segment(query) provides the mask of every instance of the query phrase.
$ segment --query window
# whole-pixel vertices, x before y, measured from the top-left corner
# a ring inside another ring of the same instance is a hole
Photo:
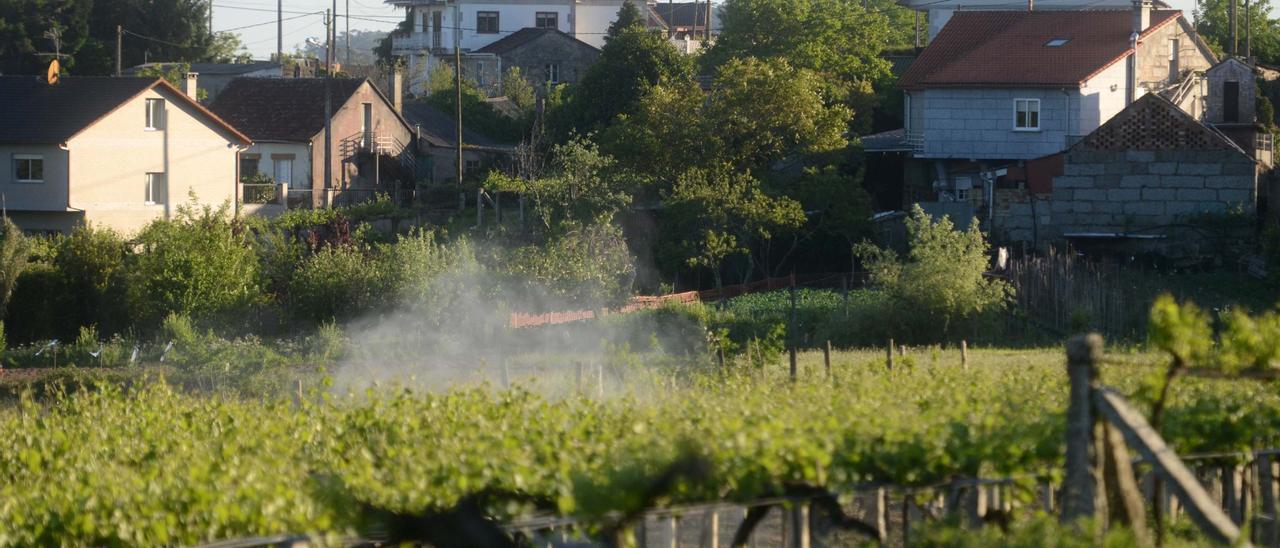
[[[1180,41],[1177,37],[1170,40],[1169,69],[1169,78],[1171,83],[1174,83],[1181,79],[1180,62]]]
[[[431,32],[433,48],[442,48],[442,11],[432,11],[432,28]]]
[[[164,99],[146,99],[145,103],[146,115],[146,124],[145,128],[149,130],[158,130],[163,129]]]
[[[1069,43],[1070,39],[1060,38],[1054,38],[1045,43],[1045,47],[1060,47],[1065,45]]]
[[[478,160],[468,159],[464,161],[464,167],[466,172],[471,172],[480,169],[480,161]]]
[[[552,84],[559,83],[559,75],[558,64],[553,63],[549,63],[544,66],[544,70],[546,78],[546,82]]]
[[[145,200],[145,204],[150,205],[161,204],[165,202],[165,181],[163,173],[146,173]]]
[[[1039,118],[1040,104],[1040,99],[1015,99],[1014,131],[1038,131],[1040,128]]]
[[[363,148],[368,149],[372,149],[373,145],[372,124],[372,103],[362,103],[362,123],[361,134]]]
[[[476,32],[482,34],[494,34],[499,32],[499,12],[493,11],[479,11],[477,14]]]
[[[241,156],[240,163],[240,177],[242,181],[256,176],[259,172],[259,156],[255,155],[250,156]]]
[[[558,12],[536,12],[535,19],[535,28],[558,29]]]
[[[41,155],[24,154],[13,154],[14,177],[15,182],[24,183],[39,183],[44,181],[43,158]]]
[[[293,187],[293,182],[292,171],[294,159],[294,155],[272,155],[273,169],[273,179],[278,184],[285,184]]]

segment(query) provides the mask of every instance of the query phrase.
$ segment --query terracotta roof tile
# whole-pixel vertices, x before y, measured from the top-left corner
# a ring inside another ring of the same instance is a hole
[[[1129,10],[1086,10],[1079,11],[958,11],[948,22],[899,81],[899,86],[905,89],[1014,86],[1019,87],[1045,87],[1078,86],[1103,69],[1122,59],[1128,51],[1133,13]],[[1153,10],[1144,37],[1181,16],[1179,10]],[[1055,48],[1045,45],[1057,38],[1067,42]]]

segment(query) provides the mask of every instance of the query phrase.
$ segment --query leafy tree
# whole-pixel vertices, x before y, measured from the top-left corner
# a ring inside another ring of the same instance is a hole
[[[1241,56],[1245,55],[1245,33],[1251,31],[1252,54],[1262,63],[1271,63],[1280,62],[1280,21],[1271,17],[1272,10],[1269,0],[1255,0],[1250,3],[1247,13],[1244,3],[1237,3],[1237,13],[1238,51]],[[1229,8],[1231,0],[1202,0],[1196,9],[1197,31],[1200,35],[1218,55],[1222,56],[1230,52],[1231,42]]]
[[[556,296],[581,303],[593,308],[621,303],[630,295],[636,271],[634,260],[629,251],[621,230],[616,225],[606,222],[594,222],[583,225],[569,223],[566,230],[550,239],[541,246],[526,246],[515,251],[508,267],[512,274],[525,278]]]
[[[659,249],[659,255],[671,266],[701,267],[710,269],[719,286],[723,261],[733,255],[744,255],[749,261],[748,273],[759,267],[768,275],[770,248],[775,236],[800,227],[806,219],[799,203],[789,198],[772,196],[765,192],[761,183],[748,173],[725,166],[710,169],[692,168],[680,178],[664,200],[664,240]]]
[[[561,137],[567,137],[573,130],[586,133],[610,124],[617,115],[631,111],[649,89],[653,86],[667,82],[688,81],[692,75],[692,63],[689,57],[679,52],[659,33],[646,29],[634,6],[627,1],[619,12],[619,18],[611,27],[597,61],[587,70],[578,84],[572,88],[554,129]]]
[[[533,121],[528,117],[518,120],[510,118],[497,111],[487,100],[487,96],[481,91],[465,81],[462,87],[462,114],[464,123],[468,129],[502,142],[519,142]],[[430,94],[427,99],[428,103],[451,115],[456,111],[457,95],[451,84],[447,89],[439,89]]]
[[[206,56],[207,60],[220,63],[247,63],[252,61],[252,56],[246,49],[238,34],[231,32],[219,32],[214,35],[213,41]]]
[[[7,311],[10,299],[18,279],[26,268],[29,258],[30,246],[26,238],[15,224],[6,217],[3,221],[3,232],[0,236],[0,312]]]
[[[496,190],[521,192],[532,198],[534,213],[546,230],[553,230],[565,223],[577,226],[611,222],[615,214],[630,205],[635,191],[643,184],[643,180],[627,172],[618,170],[614,159],[601,153],[595,144],[582,138],[574,138],[567,143],[553,147],[550,174],[526,181],[494,172],[486,182],[486,186]]]
[[[872,282],[890,297],[892,304],[886,312],[905,337],[920,340],[938,340],[951,335],[962,320],[1005,307],[1012,290],[1006,282],[986,278],[989,245],[975,221],[966,231],[958,231],[947,216],[935,222],[917,204],[906,221],[910,250],[905,260],[891,250],[877,248],[869,243],[859,244],[857,251],[870,272]]]
[[[55,49],[71,57],[63,59],[62,64],[69,69],[78,69],[79,53],[90,40],[89,19],[93,3],[89,0],[0,0],[0,74],[41,74],[52,58],[38,53],[55,53]],[[59,46],[55,48],[54,40],[46,33],[55,29],[59,34]]]
[[[866,238],[871,232],[872,198],[861,186],[861,173],[847,173],[833,165],[821,167],[808,168],[798,177],[776,183],[784,188],[787,195],[799,201],[806,212],[810,212],[806,226],[805,244],[823,255],[833,254],[832,250],[837,248],[837,241],[845,250],[852,250],[856,243]],[[856,271],[856,257],[850,253],[850,271]]]
[[[216,60],[227,44],[225,37],[222,46],[208,25],[209,0],[172,0],[161,2],[150,0],[114,0],[93,2],[89,28],[93,41],[78,61],[83,72],[91,74],[112,74],[115,66],[114,54],[117,25],[122,25],[127,32],[123,42],[123,67],[141,64],[146,60],[173,62],[200,62]]]
[[[503,74],[502,85],[503,95],[524,112],[532,112],[535,106],[536,94],[533,86],[521,73],[519,67],[511,67]]]
[[[131,301],[138,304],[140,309],[137,317],[145,323],[158,321],[170,313],[184,314],[200,319],[242,311],[260,297],[258,258],[248,239],[248,231],[231,219],[227,205],[214,209],[207,206],[198,210],[193,203],[179,206],[174,220],[157,220],[146,226],[135,239],[140,249],[129,265]]]
[[[152,78],[162,78],[179,89],[184,89],[186,76],[190,71],[190,63],[178,63],[178,64],[166,66],[158,65],[149,66],[142,69],[137,72],[137,77]],[[208,95],[206,89],[198,89],[196,98],[200,101],[206,100]]]
[[[793,66],[814,71],[826,82],[832,98],[847,101],[867,123],[874,103],[873,84],[891,79],[890,64],[880,55],[891,40],[889,17],[878,9],[864,9],[860,3],[841,0],[727,0],[721,8],[722,33],[702,59],[705,67],[719,67],[734,59],[753,57],[764,59],[783,58]]]
[[[631,114],[620,117],[620,122],[605,132],[602,138],[609,150],[635,169],[645,166],[662,179],[672,180],[690,166],[708,167],[721,162],[737,169],[764,172],[778,161],[790,156],[833,151],[848,145],[844,135],[851,113],[845,105],[831,104],[823,99],[821,78],[812,71],[794,68],[783,59],[763,60],[748,58],[731,60],[719,69],[710,95],[704,94],[697,85],[687,82],[674,82],[651,88]]]

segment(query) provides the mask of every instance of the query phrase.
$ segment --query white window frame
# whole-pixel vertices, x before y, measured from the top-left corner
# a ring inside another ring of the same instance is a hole
[[[146,177],[144,191],[144,205],[155,205],[164,204],[163,200],[157,199],[158,189],[160,194],[165,194],[165,180],[164,173],[160,172],[147,172]]]
[[[556,84],[560,83],[559,76],[559,63],[546,63],[544,66],[544,71],[546,78],[546,82],[552,84]]]
[[[1013,101],[1013,116],[1012,120],[1014,132],[1037,132],[1041,131],[1041,103],[1040,99],[1034,98],[1015,98]],[[1020,104],[1025,102],[1027,106],[1027,117],[1028,125],[1024,126],[1019,126],[1018,121],[1018,115],[1020,111]],[[1032,111],[1035,115],[1035,126],[1029,124]],[[1031,109],[1031,105],[1034,105],[1034,110]]]
[[[43,155],[39,154],[29,154],[13,153],[11,163],[12,167],[13,179],[15,183],[32,184],[39,184],[45,182],[45,172]],[[23,161],[31,162],[39,160],[41,177],[38,179],[24,179],[19,177],[19,173],[18,164]]]
[[[164,122],[165,100],[156,98],[147,98],[145,101],[145,129],[149,131],[158,131],[164,129]]]

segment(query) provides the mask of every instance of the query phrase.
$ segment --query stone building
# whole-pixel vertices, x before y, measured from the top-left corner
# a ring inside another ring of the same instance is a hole
[[[1202,123],[1157,94],[1145,95],[1059,156],[1040,160],[1044,162],[1061,161],[1049,184],[1030,184],[1024,189],[1006,189],[997,194],[993,228],[996,239],[1011,242],[1027,242],[1038,247],[1068,243],[1078,247],[1104,242],[1111,247],[1126,245],[1171,255],[1202,253],[1210,242],[1200,241],[1196,230],[1187,230],[1187,222],[1236,210],[1251,215],[1257,211],[1258,163],[1224,134]]]
[[[548,85],[577,82],[599,55],[600,50],[564,32],[554,29],[524,28],[478,50],[477,54],[490,54],[497,58],[498,73],[505,73],[510,67],[517,67],[523,76],[539,90],[545,90]]]

